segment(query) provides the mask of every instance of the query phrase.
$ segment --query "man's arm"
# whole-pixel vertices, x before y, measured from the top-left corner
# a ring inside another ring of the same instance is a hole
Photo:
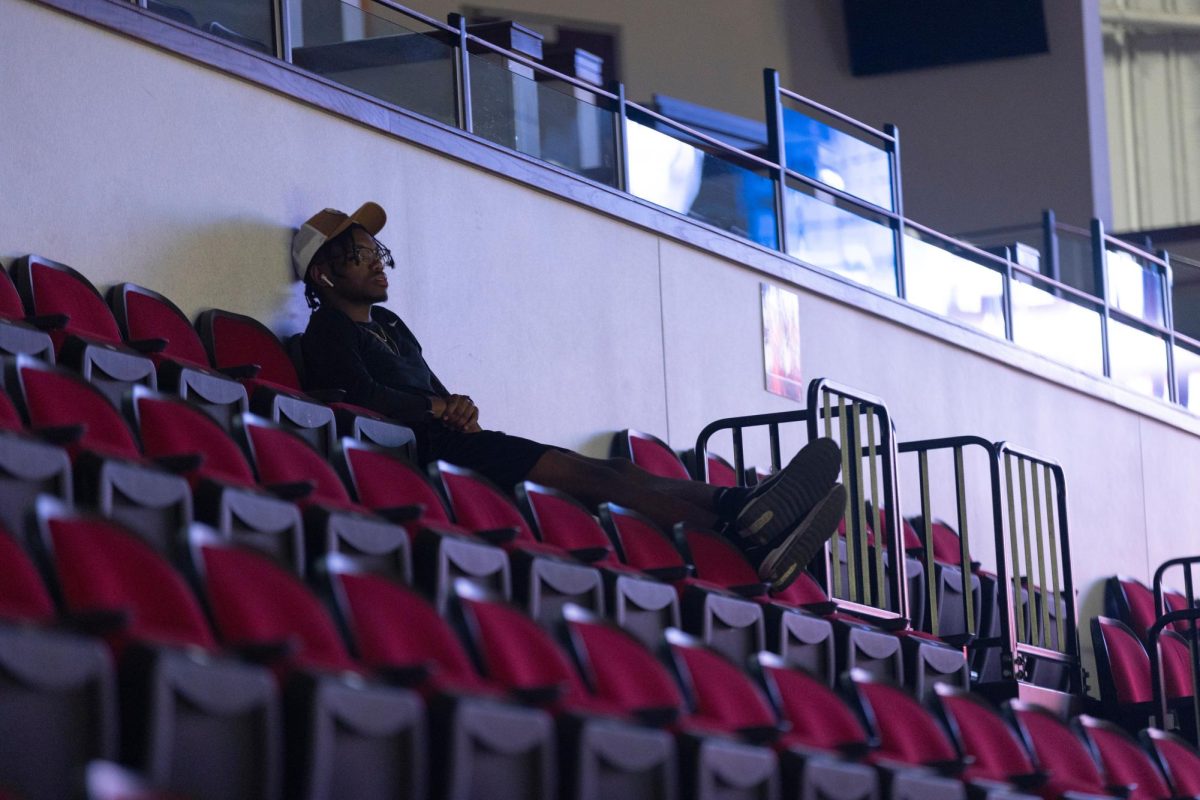
[[[314,339],[305,336],[302,342],[306,366],[306,377],[313,388],[333,388],[345,390],[347,402],[362,406],[402,422],[410,423],[428,419],[434,402],[443,402],[439,399],[416,389],[392,387],[380,382],[372,376],[357,347],[354,331],[337,331],[335,335],[321,335],[319,344],[313,345]]]

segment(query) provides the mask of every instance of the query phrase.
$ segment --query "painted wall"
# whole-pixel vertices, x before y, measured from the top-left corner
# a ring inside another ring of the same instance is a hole
[[[0,258],[34,252],[74,265],[100,285],[128,279],[165,293],[189,312],[216,305],[295,328],[295,291],[289,284],[288,245],[292,228],[321,206],[349,208],[366,198],[378,199],[392,214],[384,237],[400,262],[390,306],[407,318],[445,382],[476,397],[486,424],[600,455],[612,430],[633,427],[656,433],[685,449],[703,424],[720,416],[797,408],[762,389],[758,271],[358,126],[23,0],[0,0],[0,118]],[[1099,579],[1118,571],[1143,577],[1166,555],[1200,550],[1200,533],[1182,521],[1200,519],[1200,495],[1191,490],[1200,456],[1199,424],[1181,412],[1165,410],[1152,419],[1123,404],[1082,393],[1067,370],[1047,367],[1043,378],[872,313],[882,301],[859,292],[858,308],[816,291],[794,287],[801,295],[804,373],[859,386],[890,401],[902,440],[965,433],[1016,441],[1061,460],[1068,476],[1082,619],[1100,611]],[[911,470],[903,479],[905,507],[916,508]],[[993,351],[1016,362],[1025,356],[996,343]],[[940,486],[934,496],[944,509],[949,494]],[[664,216],[664,229],[683,224]]]

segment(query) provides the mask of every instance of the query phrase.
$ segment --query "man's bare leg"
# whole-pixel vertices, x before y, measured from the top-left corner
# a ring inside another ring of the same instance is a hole
[[[627,462],[631,470],[622,465],[560,451],[548,451],[536,463],[528,476],[529,480],[568,493],[590,507],[608,501],[625,506],[645,515],[666,531],[679,522],[707,528],[714,528],[719,521],[713,503],[716,489],[699,482],[664,479],[653,476]]]

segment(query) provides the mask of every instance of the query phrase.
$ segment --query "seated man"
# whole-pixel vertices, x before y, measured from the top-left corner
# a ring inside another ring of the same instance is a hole
[[[808,444],[777,476],[755,488],[716,488],[701,482],[659,478],[622,459],[597,459],[480,427],[479,410],[468,395],[450,393],[429,368],[416,338],[395,314],[377,304],[388,300],[388,269],[394,266],[391,253],[375,239],[387,220],[383,208],[369,201],[350,216],[328,208],[309,219],[295,235],[292,252],[297,278],[305,282],[306,297],[313,311],[301,344],[310,388],[345,390],[348,400],[411,426],[417,436],[418,461],[423,465],[439,459],[477,471],[508,492],[524,479],[560,490],[591,506],[608,501],[637,510],[668,531],[677,521],[722,531],[758,565],[760,579],[778,589],[788,586],[833,533],[844,513],[847,493],[836,481],[841,463],[840,449],[830,438]]]

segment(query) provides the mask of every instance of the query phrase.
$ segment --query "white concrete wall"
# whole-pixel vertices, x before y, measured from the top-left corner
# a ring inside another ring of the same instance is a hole
[[[168,294],[190,313],[212,305],[275,320],[291,298],[287,251],[292,227],[324,205],[350,208],[367,197],[380,201],[392,215],[383,237],[399,260],[390,306],[407,318],[445,382],[477,398],[486,424],[594,453],[605,452],[609,431],[630,426],[663,435],[679,448],[689,447],[700,427],[716,417],[798,407],[763,390],[759,298],[761,272],[377,133],[23,0],[0,0],[0,258],[34,252],[75,265],[100,285],[128,279]],[[1118,571],[1144,578],[1167,555],[1200,551],[1200,494],[1194,491],[1200,448],[1195,419],[1167,409],[1139,415],[1136,403],[1091,396],[1077,388],[1097,384],[1048,365],[1040,376],[1017,367],[1029,359],[1004,345],[967,349],[866,310],[887,304],[859,292],[852,307],[814,290],[794,287],[801,295],[804,373],[858,386],[890,401],[902,440],[960,433],[1015,441],[1060,460],[1068,477],[1082,620],[1099,611],[1099,579]],[[912,472],[902,479],[906,510],[917,508]],[[976,551],[986,549],[989,532],[975,519]],[[945,487],[936,487],[939,503],[949,502]]]

